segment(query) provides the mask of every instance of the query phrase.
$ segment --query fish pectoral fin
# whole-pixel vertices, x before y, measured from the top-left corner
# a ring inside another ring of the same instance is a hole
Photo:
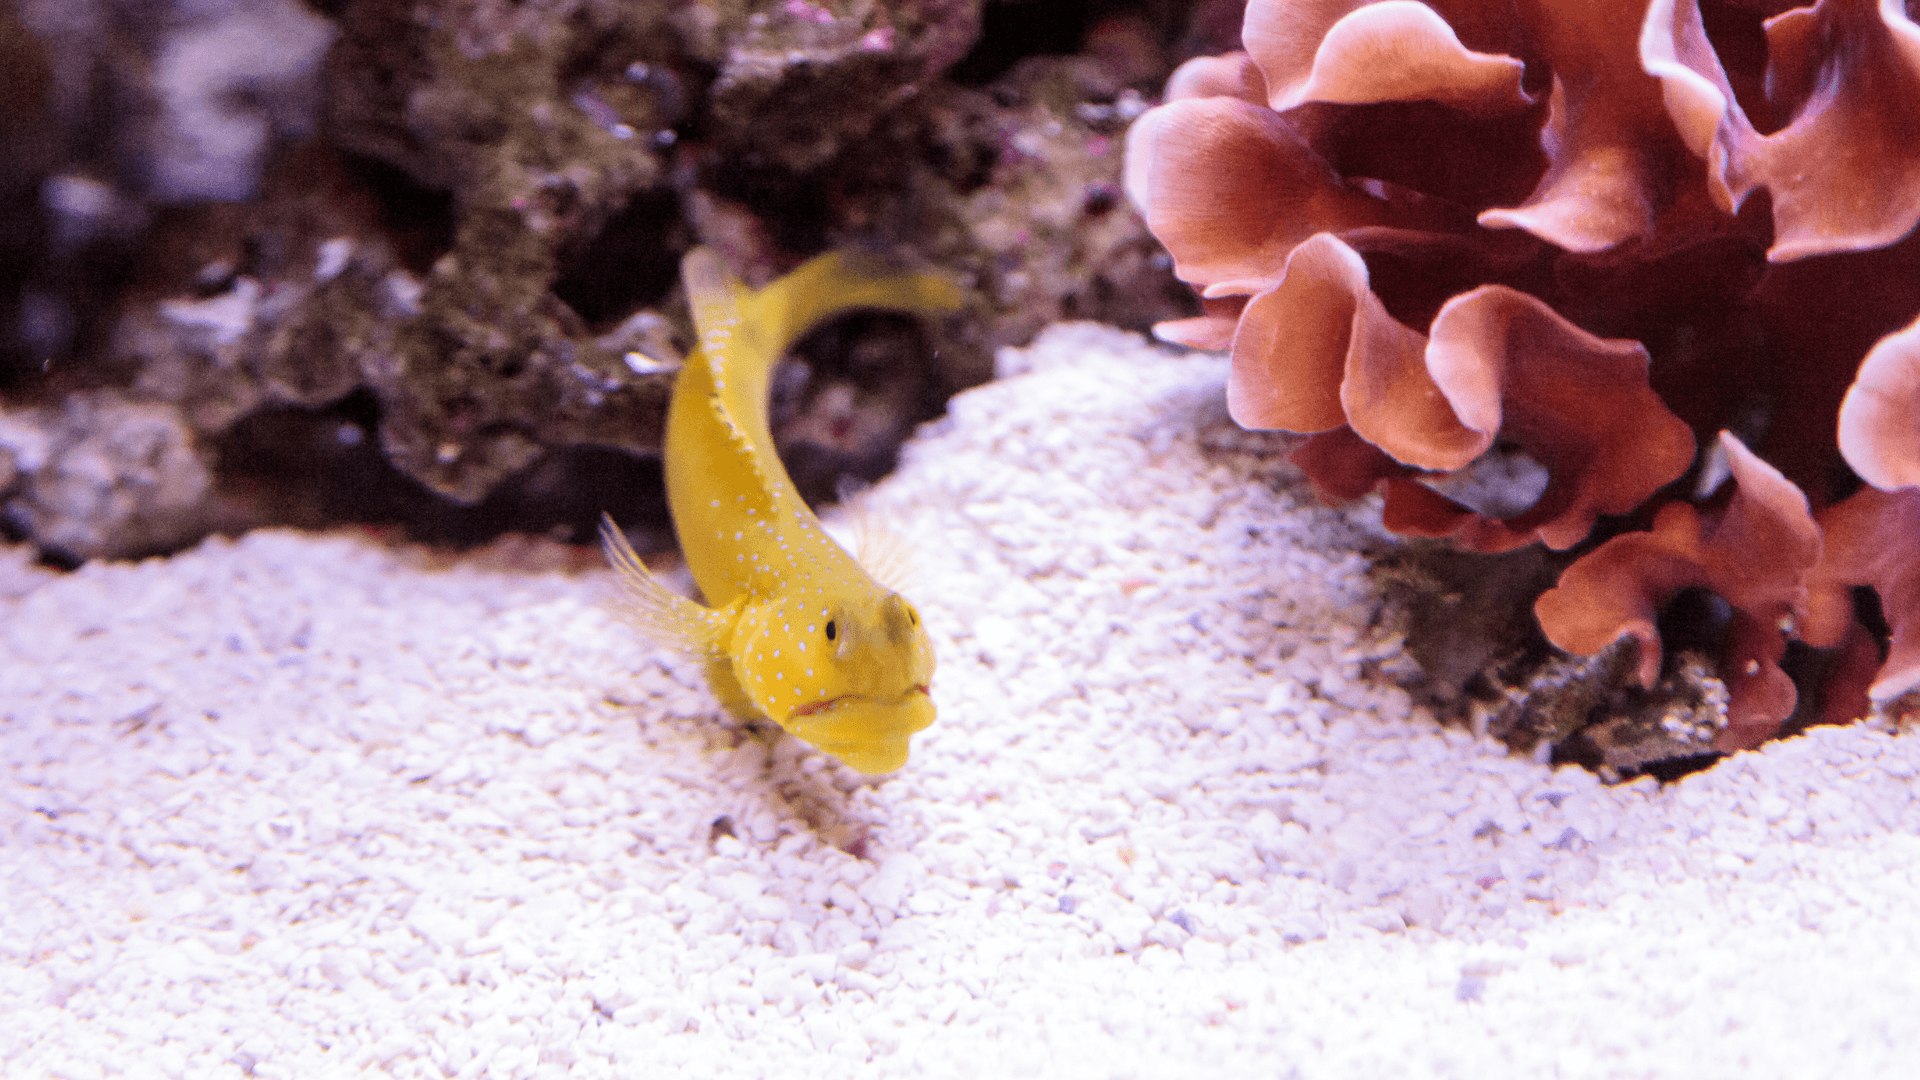
[[[600,529],[603,546],[608,562],[618,574],[621,588],[615,609],[649,641],[707,660],[725,656],[724,644],[733,622],[730,612],[712,609],[671,591],[648,570],[611,517],[603,514]]]
[[[862,482],[844,476],[836,488],[841,513],[851,532],[853,558],[875,581],[896,592],[910,591],[916,575],[916,552],[911,542],[890,527],[869,502],[871,487]]]
[[[855,559],[874,580],[896,593],[910,590],[914,585],[917,566],[912,543],[869,512],[860,512],[854,515]]]

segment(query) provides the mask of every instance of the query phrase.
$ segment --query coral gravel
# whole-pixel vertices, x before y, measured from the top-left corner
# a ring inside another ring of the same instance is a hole
[[[8,1076],[1051,1076],[1894,1076],[1920,1043],[1905,1013],[1920,952],[1908,915],[1920,853],[1915,742],[1869,725],[1815,729],[1664,787],[1548,768],[1432,720],[1391,681],[1403,670],[1393,615],[1364,572],[1380,533],[1367,514],[1322,508],[1262,441],[1225,418],[1223,359],[1172,355],[1112,330],[1071,324],[1001,358],[1004,380],[960,397],[872,497],[921,545],[920,604],[944,659],[934,687],[942,717],[901,773],[868,781],[788,739],[763,743],[721,716],[690,667],[640,650],[600,604],[608,578],[443,567],[351,537],[261,533],[141,564],[93,564],[64,577],[0,562],[0,1014],[0,1059]]]

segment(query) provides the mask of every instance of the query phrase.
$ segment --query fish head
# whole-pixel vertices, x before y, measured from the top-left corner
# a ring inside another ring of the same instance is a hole
[[[789,732],[860,771],[871,774],[892,771],[906,762],[910,736],[931,724],[936,714],[928,693],[934,668],[933,648],[915,608],[896,592],[874,589],[822,601],[819,595],[784,597],[752,607],[741,615],[730,650],[739,684],[757,707]]]

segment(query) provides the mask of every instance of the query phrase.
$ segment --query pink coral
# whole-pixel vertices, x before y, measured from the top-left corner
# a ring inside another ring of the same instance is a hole
[[[1641,525],[1583,553],[1536,609],[1551,640],[1589,654],[1625,635],[1642,642],[1639,677],[1650,685],[1661,669],[1658,612],[1681,589],[1708,588],[1735,611],[1720,665],[1732,698],[1723,748],[1749,746],[1777,730],[1799,696],[1779,665],[1790,634],[1865,656],[1849,590],[1875,589],[1892,630],[1891,654],[1871,684],[1876,700],[1920,685],[1920,288],[1920,141],[1920,31],[1898,3],[1833,0],[1796,8],[1769,0],[1677,0],[1250,0],[1240,53],[1190,60],[1129,134],[1126,190],[1204,303],[1204,314],[1159,328],[1166,339],[1233,352],[1229,408],[1247,426],[1315,433],[1294,456],[1323,494],[1342,499],[1382,487],[1388,527],[1493,552],[1539,541],[1559,550],[1579,546],[1605,515]],[[1547,475],[1545,490],[1526,508],[1477,510],[1452,500],[1435,481],[1497,448],[1527,454]],[[1700,441],[1725,428],[1717,443],[1733,485],[1698,502],[1679,489]],[[1842,460],[1871,488],[1843,502]]]
[[[1762,134],[1739,100],[1694,0],[1656,0],[1647,8],[1640,50],[1647,71],[1659,79],[1675,126],[1694,153],[1708,162],[1708,191],[1722,211],[1733,212],[1753,191],[1764,188],[1771,195],[1775,240],[1769,257],[1778,260],[1884,246],[1905,237],[1920,219],[1920,142],[1912,137],[1920,122],[1920,30],[1896,5],[1865,0],[1830,0],[1781,12],[1764,22],[1767,58],[1764,96],[1752,102],[1762,122],[1779,126],[1772,134]]]
[[[1814,617],[1807,628],[1807,638],[1818,644],[1841,645],[1852,629],[1851,586],[1870,586],[1876,590],[1892,632],[1886,657],[1868,691],[1872,699],[1885,702],[1920,689],[1920,489],[1912,488],[1891,492],[1868,488],[1824,511],[1819,519],[1826,538],[1826,553],[1812,576]]]
[[[1672,501],[1661,507],[1650,532],[1628,532],[1611,538],[1568,568],[1557,586],[1538,598],[1535,610],[1549,639],[1568,651],[1593,654],[1624,635],[1640,641],[1638,678],[1650,688],[1659,674],[1661,654],[1655,619],[1661,608],[1684,588],[1705,587],[1726,599],[1734,613],[1720,674],[1729,687],[1728,724],[1720,739],[1722,749],[1746,748],[1771,735],[1779,720],[1792,712],[1798,693],[1778,664],[1786,645],[1783,627],[1805,617],[1808,598],[1807,576],[1821,556],[1821,538],[1803,493],[1729,434],[1720,434],[1734,488],[1726,504],[1703,512],[1688,502]]]

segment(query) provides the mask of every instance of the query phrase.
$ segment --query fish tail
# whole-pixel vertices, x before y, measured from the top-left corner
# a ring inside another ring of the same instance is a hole
[[[939,273],[901,269],[880,258],[834,251],[812,258],[788,274],[759,289],[749,289],[732,279],[713,250],[699,246],[685,255],[681,270],[703,349],[713,356],[733,354],[736,366],[767,370],[807,332],[826,320],[856,309],[899,311],[926,317],[949,314],[963,307],[964,293],[955,281]],[[764,377],[764,370],[749,373],[757,385]]]
[[[603,513],[600,529],[603,547],[610,566],[618,572],[621,588],[617,609],[646,639],[708,661],[725,657],[724,645],[731,620],[722,612],[704,606],[671,591],[649,571],[611,517]]]
[[[835,251],[813,258],[787,275],[742,298],[745,320],[769,336],[762,348],[775,359],[813,327],[830,318],[855,309],[894,310],[928,317],[953,312],[962,306],[963,294],[957,283],[938,273],[905,270],[877,257]]]

